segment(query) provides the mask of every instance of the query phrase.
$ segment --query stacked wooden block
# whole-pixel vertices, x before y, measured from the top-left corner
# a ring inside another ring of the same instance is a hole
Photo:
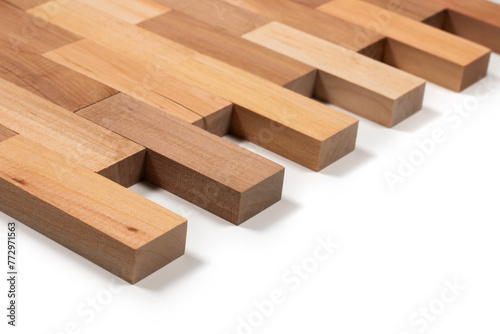
[[[426,80],[460,92],[486,75],[490,53],[500,51],[500,7],[486,1],[436,0],[331,0],[126,0],[2,0],[0,8],[0,210],[133,284],[182,255],[186,245],[187,220],[129,191],[128,187],[144,179],[234,224],[240,224],[280,200],[285,168],[221,138],[230,132],[317,172],[354,150],[359,120],[310,98],[319,98],[389,128],[421,110]]]

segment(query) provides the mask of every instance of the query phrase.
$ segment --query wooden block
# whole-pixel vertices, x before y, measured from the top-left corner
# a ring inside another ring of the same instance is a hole
[[[316,37],[279,23],[273,22],[254,31],[246,34],[242,37],[316,67],[320,70],[316,95],[318,97],[380,124],[391,127],[413,114],[422,108],[425,81],[414,76]]]
[[[207,26],[212,27],[217,31],[222,32],[237,37],[255,29],[270,22],[270,20],[262,16],[242,9],[220,0],[155,0],[159,3],[186,15],[200,22],[204,22]]]
[[[339,45],[356,52],[378,59],[383,55],[384,37],[376,34],[360,34],[363,28],[345,20],[330,17],[307,6],[288,0],[276,0],[272,1],[262,0],[225,0],[226,2],[243,9],[262,16],[272,21],[276,21]],[[181,0],[169,0],[172,1],[183,1]]]
[[[281,199],[284,172],[284,168],[223,139],[208,133],[152,107],[123,94],[119,94],[79,111],[77,114],[113,131],[147,148],[145,175],[146,180],[179,196],[235,224],[240,224]]]
[[[212,57],[256,75],[267,79],[279,85],[290,89],[305,96],[312,96],[316,79],[316,70],[312,67],[280,54],[240,38],[217,30],[213,27],[181,12],[175,10],[144,22],[140,26],[151,31],[195,50],[201,53]],[[198,13],[198,7],[189,7],[194,9]]]
[[[490,48],[497,53],[500,53],[500,5],[494,3],[489,1],[481,0],[470,1],[458,0],[432,0],[435,3],[447,7],[447,14],[444,27],[445,30],[483,45]]]
[[[64,30],[47,23],[39,27],[35,25],[36,18],[1,2],[0,3],[0,30],[7,32],[0,35],[0,77],[26,89],[70,111],[75,111],[117,93],[116,91],[89,78],[42,57],[40,54],[79,40],[80,38]]]
[[[144,148],[112,132],[78,116],[13,84],[0,79],[0,124],[7,128],[60,154],[70,161],[77,163],[122,185],[128,187],[142,180],[144,168],[145,152]]]
[[[491,50],[474,43],[397,14],[384,11],[378,7],[361,1],[351,0],[337,0],[321,5],[318,9],[333,16],[342,18],[356,24],[365,25],[368,30],[373,29],[386,35],[388,39],[384,57],[385,62],[399,68],[455,91],[461,91],[485,76],[487,71]],[[382,23],[368,25],[367,22],[376,22],[377,17]]]
[[[0,210],[130,283],[134,284],[184,254],[187,224],[185,219],[106,179],[46,148],[19,135],[0,143]]]
[[[500,54],[500,6],[490,1],[478,0],[397,0],[362,0],[405,16],[425,23],[478,43],[487,47]],[[315,8],[332,0],[293,0]]]
[[[231,120],[232,103],[218,96],[175,77],[166,74],[153,64],[146,64],[136,61],[88,40],[80,41],[45,54],[47,58],[82,74],[112,87],[122,92],[161,109],[178,118],[203,128],[210,132],[220,135],[224,135],[228,133]]]
[[[170,9],[151,0],[135,0],[131,1],[109,0],[86,0],[85,3],[90,6],[99,10],[110,13],[122,20],[133,24],[137,24],[141,22],[159,15],[169,12]]]
[[[0,142],[15,136],[16,134],[15,132],[1,125],[0,126]]]
[[[77,1],[72,1],[60,7],[58,15],[49,16],[45,14],[52,2],[29,11],[36,15],[48,19],[53,23],[144,64],[155,66],[163,72],[177,78],[202,87],[216,95],[220,96],[235,104],[232,123],[232,132],[314,170],[319,170],[337,160],[354,149],[358,123],[356,119],[260,78],[204,55],[146,30],[90,8]],[[143,45],[145,48],[130,48],[131,44]]]

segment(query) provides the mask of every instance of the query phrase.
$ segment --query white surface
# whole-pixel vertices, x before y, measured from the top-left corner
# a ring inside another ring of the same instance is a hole
[[[496,93],[483,97],[485,80],[459,95],[428,83],[424,110],[392,130],[361,119],[357,151],[318,174],[246,142],[242,145],[285,166],[286,176],[283,200],[240,227],[236,227],[162,190],[146,185],[133,186],[133,190],[190,219],[186,255],[135,286],[129,286],[104,270],[19,223],[20,274],[19,327],[15,330],[7,328],[4,314],[0,328],[2,333],[197,333],[210,334],[237,333],[239,317],[246,319],[257,310],[253,302],[269,299],[274,290],[282,290],[286,300],[257,328],[239,333],[368,333],[375,334],[424,333],[498,333],[500,329],[500,271],[499,154],[500,130],[500,56],[495,53],[492,57],[489,78]],[[401,185],[392,192],[384,178],[385,172],[397,170],[399,156],[408,157],[417,147],[414,141],[428,139],[435,128],[442,128],[448,139]],[[320,240],[330,237],[341,244],[307,279],[302,279],[298,290],[282,276],[292,280],[291,265],[309,261]],[[418,315],[418,327],[408,321],[420,307],[437,306],[447,280],[456,280],[467,288],[422,332],[425,321]],[[455,130],[443,117],[456,104],[471,103],[479,101],[477,108]],[[113,299],[92,317],[86,302],[96,297],[109,297]],[[6,216],[0,215],[1,257],[5,257]],[[0,305],[6,305],[6,289],[5,282],[0,285]],[[123,291],[109,290],[110,283],[121,287]],[[80,331],[70,330],[75,322]]]

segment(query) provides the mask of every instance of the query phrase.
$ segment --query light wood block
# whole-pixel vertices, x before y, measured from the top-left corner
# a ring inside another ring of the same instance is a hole
[[[216,95],[220,96],[235,104],[232,122],[232,132],[314,170],[320,170],[354,150],[358,123],[356,119],[260,78],[209,57],[141,28],[95,10],[77,1],[72,1],[60,7],[57,15],[50,16],[46,15],[51,3],[34,8],[30,12],[53,23],[144,64],[154,65],[163,72],[177,78],[202,87]],[[65,52],[71,52],[71,45],[53,51],[61,56]],[[144,46],[144,48],[130,48],[130,43]]]
[[[139,182],[143,178],[145,155],[145,149],[141,146],[76,115],[13,84],[0,79],[0,124],[9,129],[62,155],[69,161],[79,164],[120,184],[127,187]]]
[[[353,51],[369,56],[376,59],[380,59],[383,53],[384,45],[384,37],[376,34],[371,34],[367,36],[360,36],[359,32],[362,28],[352,23],[342,19],[334,18],[328,16],[307,6],[288,0],[275,0],[271,1],[263,0],[225,0],[225,2],[240,8],[262,16],[271,21],[276,21],[292,27],[341,46]],[[162,0],[162,2],[173,2],[182,0]]]
[[[131,1],[109,0],[86,0],[85,3],[90,6],[99,10],[110,13],[122,20],[133,24],[137,24],[141,22],[159,15],[169,12],[170,9],[152,0],[135,0]]]
[[[45,54],[48,59],[65,66],[77,72],[94,79],[153,106],[157,107],[178,118],[201,127],[210,132],[220,135],[224,135],[228,133],[231,120],[232,103],[214,94],[163,72],[152,64],[146,64],[136,61],[104,47],[89,40],[82,40],[65,47],[61,48]]]
[[[284,168],[223,139],[208,133],[152,107],[123,94],[119,94],[79,111],[77,114],[113,131],[147,148],[145,175],[146,180],[175,194],[235,224],[240,224],[280,200],[283,186]]]
[[[79,40],[80,37],[47,23],[43,25],[35,25],[36,18],[0,1],[0,30],[7,32],[0,34],[0,77],[26,89],[70,111],[75,111],[115,94],[115,90],[42,57],[40,54]]]
[[[391,127],[413,114],[422,108],[425,81],[421,79],[359,54],[277,22],[273,22],[243,36],[245,38],[275,51],[283,53],[303,62],[314,66],[320,70],[316,95],[318,97],[380,124]]]
[[[200,53],[207,55],[261,77],[269,80],[279,85],[306,96],[312,96],[316,80],[316,70],[312,67],[258,45],[226,33],[217,30],[217,26],[212,26],[179,11],[174,10],[168,13],[143,22],[140,26],[151,31],[195,50]],[[199,6],[189,7],[193,11],[185,9],[187,13],[199,12]]]
[[[46,148],[19,135],[0,143],[0,210],[132,284],[137,282],[184,254],[187,224],[185,219],[106,179]]]
[[[388,39],[384,57],[384,61],[394,66],[455,91],[461,91],[477,81],[486,75],[491,50],[484,47],[395,13],[384,12],[378,7],[361,1],[351,0],[337,0],[321,5],[318,9],[335,17],[344,19],[359,25],[366,25],[367,30],[371,29],[386,35]],[[377,23],[375,15],[389,14],[383,23],[368,25],[369,21]]]

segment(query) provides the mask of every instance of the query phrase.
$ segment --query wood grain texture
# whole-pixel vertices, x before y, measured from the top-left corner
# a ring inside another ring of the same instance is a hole
[[[262,0],[225,0],[226,2],[243,9],[262,16],[272,21],[276,21],[339,45],[353,51],[358,52],[379,59],[383,53],[383,43],[384,37],[376,34],[362,35],[362,27],[337,17],[333,18],[309,7],[289,0],[276,0],[272,1]],[[180,0],[170,0],[173,1],[182,1]]]
[[[279,85],[290,89],[305,96],[312,96],[316,78],[316,70],[312,67],[280,54],[235,36],[219,31],[214,27],[181,12],[175,10],[139,24],[144,28],[193,49],[200,53],[207,55],[256,75],[267,79]],[[189,7],[195,9],[194,14],[199,11],[198,7]],[[193,12],[185,10],[189,13]]]
[[[147,148],[145,175],[146,180],[179,196],[235,224],[240,224],[278,201],[281,197],[284,173],[284,168],[223,139],[208,133],[152,107],[123,94],[119,94],[79,111],[77,114],[113,131]]]
[[[500,54],[500,6],[489,1],[479,0],[400,0],[396,1],[392,0],[362,0],[370,3],[408,17],[428,24],[465,38],[490,48]],[[317,7],[330,1],[331,0],[293,0],[312,7]]]
[[[184,254],[187,223],[185,219],[106,179],[46,148],[19,135],[0,143],[0,210],[132,284],[137,282]]]
[[[0,3],[0,30],[7,32],[0,34],[0,77],[24,88],[70,111],[75,111],[117,93],[116,91],[89,78],[42,57],[40,54],[79,40],[80,38],[64,30],[50,24],[36,25],[36,18],[1,2]]]
[[[273,22],[254,31],[246,34],[242,37],[316,67],[320,70],[316,92],[316,96],[328,102],[332,103],[385,126],[391,127],[402,121],[422,108],[425,81],[414,76],[316,37],[292,28],[277,22]]]
[[[314,170],[319,170],[339,159],[354,149],[358,123],[355,119],[263,79],[209,57],[141,28],[95,10],[75,1],[61,7],[57,15],[48,18],[45,14],[51,3],[35,8],[31,12],[60,26],[144,64],[155,66],[161,71],[174,77],[202,87],[216,95],[220,96],[235,104],[231,131],[260,145]],[[142,44],[145,48],[130,48],[130,43]]]
[[[10,138],[16,136],[14,135],[18,135],[15,132],[1,125],[0,126],[0,141],[3,141]]]
[[[232,103],[216,95],[182,80],[164,73],[157,66],[136,61],[88,40],[82,40],[50,52],[44,55],[49,59],[96,80],[158,108],[178,118],[201,127],[210,132],[220,135],[224,135],[228,133],[231,120]]]
[[[90,6],[99,10],[110,13],[124,21],[134,24],[137,24],[146,20],[170,11],[170,9],[151,0],[135,0],[131,1],[109,0],[86,0],[85,3]]]
[[[317,9],[336,17],[341,17],[354,23],[362,25],[375,20],[378,14],[379,19],[385,14],[385,20],[383,24],[375,24],[370,28],[380,32],[388,37],[384,60],[387,63],[455,91],[461,91],[477,81],[486,75],[491,50],[471,42],[395,13],[384,12],[378,7],[361,1],[351,0],[336,0],[322,5]]]
[[[81,165],[127,187],[139,182],[143,177],[145,154],[145,149],[139,145],[76,115],[15,85],[0,79],[0,124],[11,130],[60,154],[68,160]]]

